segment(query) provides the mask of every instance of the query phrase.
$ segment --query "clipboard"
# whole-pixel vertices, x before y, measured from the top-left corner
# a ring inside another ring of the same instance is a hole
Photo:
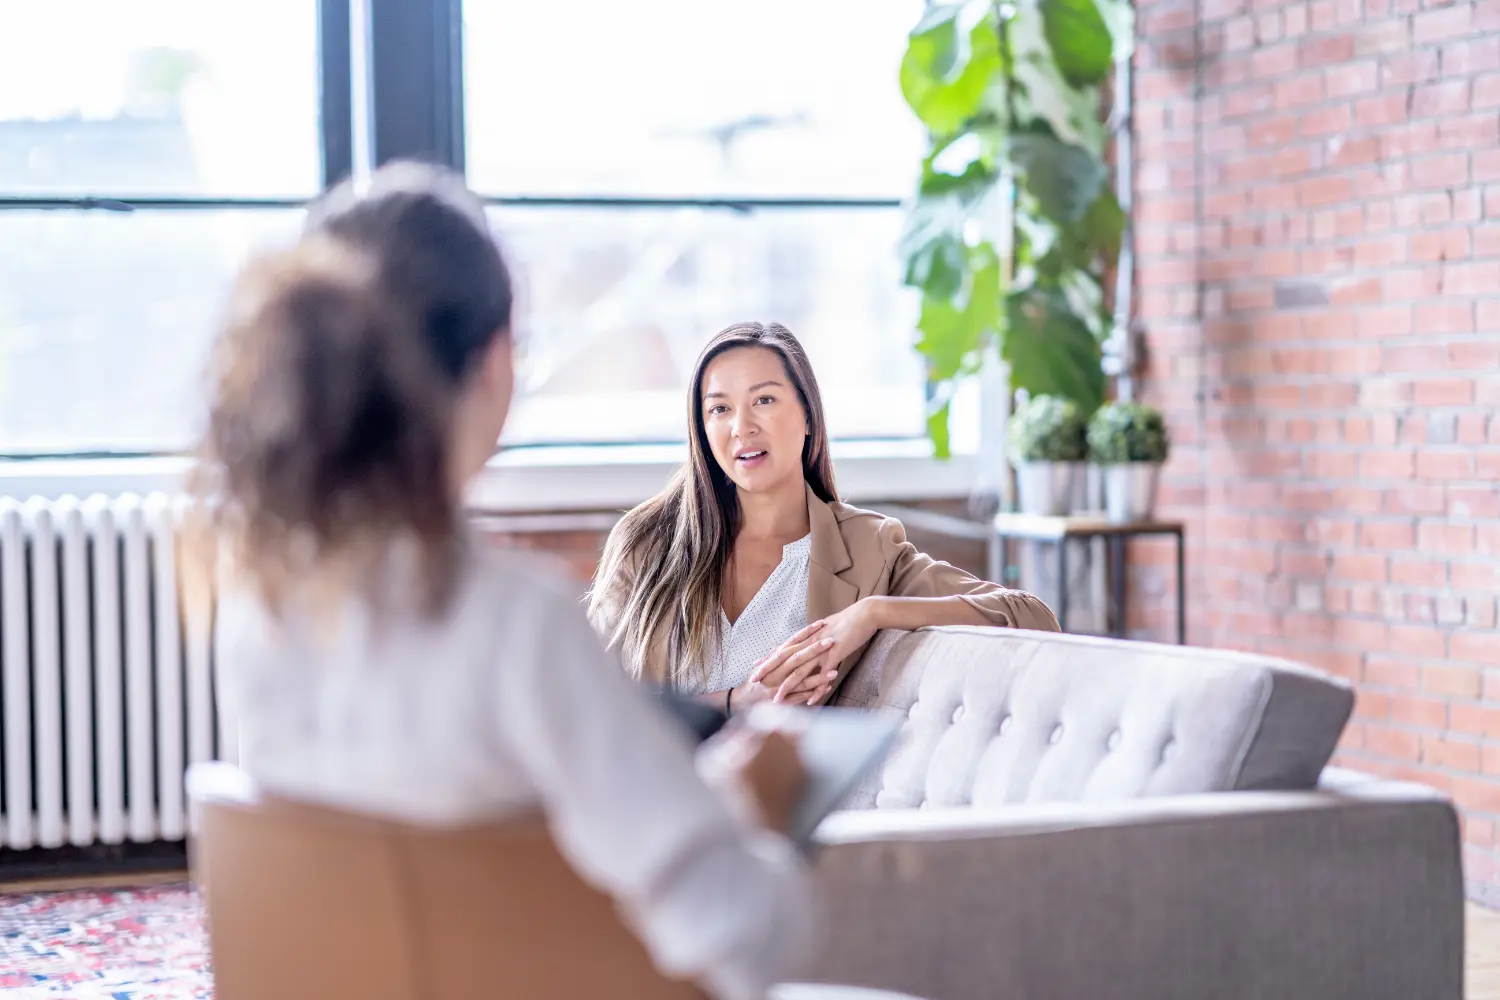
[[[896,711],[843,708],[804,709],[785,706],[763,706],[755,711],[766,714],[786,713],[786,727],[799,733],[799,752],[807,772],[807,784],[784,835],[804,850],[810,848],[815,829],[892,750],[905,717]],[[713,737],[729,723],[729,717],[693,698],[658,689],[656,693],[669,714],[685,727],[699,744]]]

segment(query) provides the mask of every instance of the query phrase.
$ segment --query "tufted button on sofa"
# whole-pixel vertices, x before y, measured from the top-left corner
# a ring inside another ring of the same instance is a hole
[[[827,900],[829,937],[807,979],[866,984],[946,1000],[1029,998],[1357,1000],[1458,1000],[1462,995],[1463,890],[1456,815],[1449,801],[1429,790],[1326,768],[1355,700],[1347,683],[1296,664],[1259,655],[1011,630],[952,627],[879,635],[840,692],[838,704],[903,714],[900,742],[885,763],[820,830],[816,872]]]

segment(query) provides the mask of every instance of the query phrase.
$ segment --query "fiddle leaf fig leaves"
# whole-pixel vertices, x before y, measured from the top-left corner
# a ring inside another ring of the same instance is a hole
[[[1004,5],[971,1],[929,4],[911,34],[898,72],[902,94],[928,132],[930,144],[899,243],[904,282],[921,292],[915,349],[927,359],[930,387],[928,433],[939,455],[948,454],[948,408],[956,383],[976,373],[992,349],[1009,363],[1013,387],[1072,400],[1086,416],[1098,408],[1105,394],[1100,349],[1105,303],[1102,277],[1119,253],[1127,223],[1102,159],[1107,137],[1100,116],[1101,87],[1118,61],[1129,56],[1134,17],[1124,0],[1018,0]]]

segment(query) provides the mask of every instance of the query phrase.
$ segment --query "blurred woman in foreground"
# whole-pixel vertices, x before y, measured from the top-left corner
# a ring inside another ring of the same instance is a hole
[[[570,594],[515,556],[485,549],[466,531],[460,504],[466,485],[493,453],[513,396],[512,281],[479,203],[454,175],[414,164],[378,170],[365,192],[340,187],[313,210],[301,241],[245,270],[213,359],[211,415],[196,486],[211,514],[200,549],[218,555],[225,586],[218,619],[220,679],[238,724],[243,767],[270,793],[417,823],[465,824],[543,809],[559,847],[583,877],[614,896],[665,974],[697,980],[720,998],[756,997],[796,957],[810,933],[804,874],[784,838],[744,820],[698,776],[690,743],[607,656]],[[766,828],[783,829],[804,774],[788,740],[741,734],[742,752],[719,754],[721,783],[753,805]]]

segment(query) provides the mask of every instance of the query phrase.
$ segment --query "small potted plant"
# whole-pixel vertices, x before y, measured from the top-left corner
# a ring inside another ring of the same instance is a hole
[[[1087,443],[1089,456],[1103,471],[1106,513],[1110,521],[1118,523],[1150,519],[1154,511],[1160,468],[1169,455],[1170,442],[1162,415],[1155,409],[1136,403],[1114,402],[1101,407],[1087,424]]]
[[[1078,474],[1087,454],[1086,433],[1087,422],[1075,402],[1061,397],[1043,395],[1030,398],[1012,417],[1009,433],[1013,462],[1016,468],[1019,506],[1022,513],[1041,515],[1063,515],[1071,512]]]

